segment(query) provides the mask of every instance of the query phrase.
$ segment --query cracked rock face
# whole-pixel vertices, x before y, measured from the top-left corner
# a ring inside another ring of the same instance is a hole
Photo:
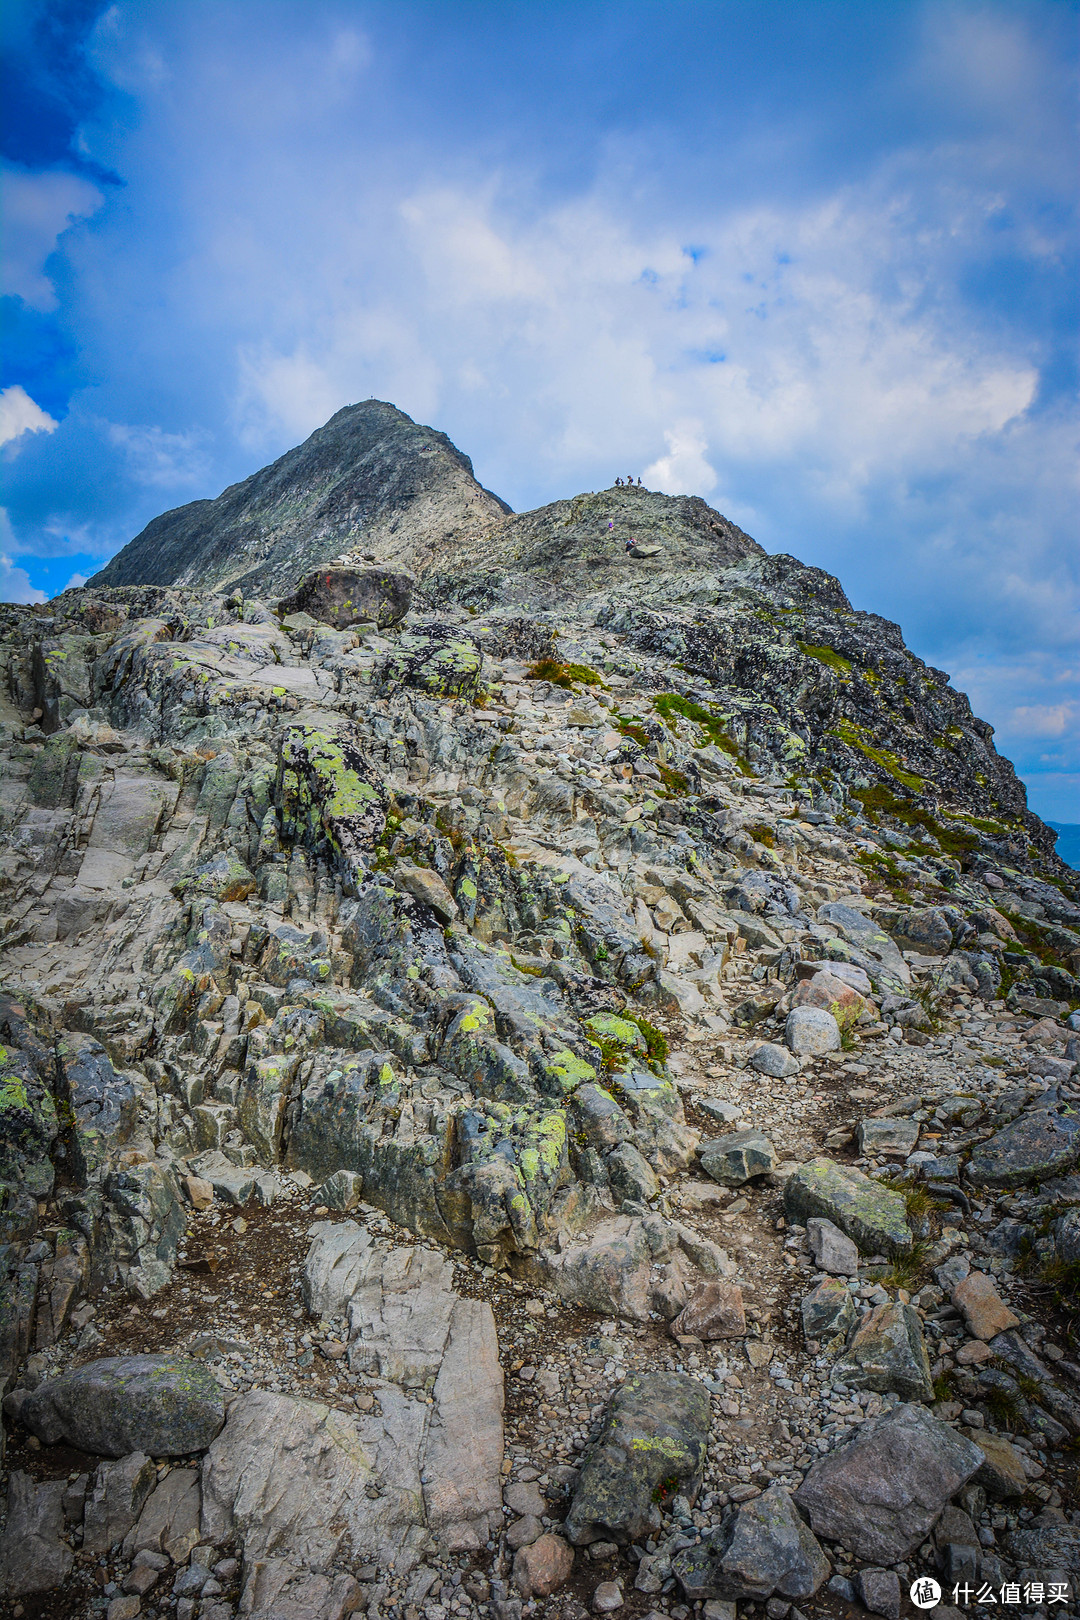
[[[1080,1431],[1080,1353],[1038,1289],[1077,1261],[1080,891],[965,698],[909,652],[896,625],[852,609],[836,580],[762,548],[702,501],[623,486],[512,515],[443,436],[376,401],[342,411],[304,445],[218,498],[163,515],[89,584],[43,605],[0,607],[0,1389],[5,1416],[4,1596],[59,1590],[72,1616],[99,1603],[102,1568],[113,1604],[199,1604],[198,1620],[397,1612],[510,1620],[526,1600],[555,1616],[634,1600],[810,1602],[824,1567],[891,1613],[900,1564],[1013,1573],[1075,1532],[1059,1457]],[[932,1539],[941,1512],[966,1516],[976,1542]],[[87,1462],[53,1469],[56,1446],[75,1444]]]

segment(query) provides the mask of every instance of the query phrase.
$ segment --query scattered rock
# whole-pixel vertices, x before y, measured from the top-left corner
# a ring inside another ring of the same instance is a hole
[[[968,1332],[976,1339],[989,1341],[997,1334],[1019,1326],[1019,1319],[1003,1302],[991,1277],[983,1272],[971,1272],[966,1278],[960,1281],[952,1291],[952,1303],[961,1311]]]
[[[845,1340],[856,1319],[855,1307],[848,1287],[839,1279],[829,1278],[821,1282],[802,1299],[801,1310],[804,1333],[808,1340],[834,1341],[841,1337]]]
[[[882,1153],[906,1156],[914,1150],[920,1134],[920,1126],[910,1119],[861,1119],[857,1129],[858,1148],[861,1155],[871,1156]]]
[[[9,1476],[5,1526],[0,1536],[0,1594],[15,1598],[50,1590],[66,1579],[74,1563],[71,1547],[63,1539],[65,1527],[63,1500],[66,1482],[62,1480],[36,1483],[29,1474],[15,1469]]]
[[[800,1072],[801,1065],[798,1059],[784,1047],[774,1043],[764,1043],[755,1050],[750,1059],[751,1066],[760,1073],[773,1078],[789,1078]]]
[[[791,1052],[798,1056],[817,1056],[840,1049],[841,1042],[840,1030],[836,1019],[830,1012],[814,1007],[795,1007],[788,1015],[785,1026],[785,1040]]]
[[[723,1185],[741,1185],[756,1176],[768,1173],[775,1169],[778,1159],[771,1142],[759,1132],[752,1130],[741,1130],[704,1143],[699,1150],[702,1168],[711,1179]]]
[[[746,1322],[742,1291],[735,1283],[715,1281],[703,1285],[675,1319],[669,1325],[669,1332],[676,1337],[682,1334],[692,1335],[706,1342],[745,1336]]]
[[[903,1401],[932,1401],[933,1390],[929,1361],[917,1312],[911,1305],[890,1303],[878,1306],[864,1319],[844,1353],[833,1369],[833,1382],[882,1393],[898,1394]]]
[[[830,1220],[812,1217],[806,1221],[807,1239],[817,1267],[834,1276],[856,1276],[858,1272],[859,1255],[857,1245]]]
[[[923,1406],[905,1404],[864,1424],[853,1439],[813,1465],[794,1497],[817,1535],[840,1541],[860,1558],[891,1565],[906,1557],[924,1538],[945,1505],[981,1467],[985,1457],[979,1447],[931,1415]]]
[[[978,1143],[973,1149],[967,1172],[970,1179],[976,1186],[997,1187],[1015,1187],[1048,1179],[1071,1168],[1080,1153],[1080,1115],[1034,1111],[1017,1119],[986,1141]]]
[[[513,1570],[514,1585],[524,1598],[547,1597],[562,1587],[569,1578],[573,1565],[574,1551],[563,1538],[546,1532],[535,1541],[519,1549],[514,1557]]]
[[[688,1602],[719,1598],[764,1600],[776,1593],[795,1600],[811,1597],[830,1573],[830,1564],[817,1540],[799,1514],[786,1488],[775,1483],[759,1497],[736,1508],[700,1546],[680,1553],[673,1562],[673,1569]]]

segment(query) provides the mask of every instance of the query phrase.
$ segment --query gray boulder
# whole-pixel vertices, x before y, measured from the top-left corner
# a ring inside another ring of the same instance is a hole
[[[901,1589],[899,1577],[894,1569],[863,1569],[856,1578],[858,1595],[864,1607],[869,1613],[882,1616],[887,1620],[900,1620],[901,1610]]]
[[[1071,1524],[1055,1525],[1032,1524],[1018,1528],[1005,1537],[1005,1549],[1011,1559],[1019,1565],[1044,1573],[1052,1570],[1063,1571],[1074,1577],[1080,1576],[1080,1527]]]
[[[1014,1187],[1049,1178],[1071,1168],[1080,1153],[1080,1115],[1062,1115],[1038,1111],[1020,1117],[988,1140],[975,1145],[968,1168],[968,1177],[977,1185],[996,1187]]]
[[[797,1058],[783,1046],[775,1043],[765,1043],[756,1049],[750,1059],[750,1066],[760,1073],[773,1078],[788,1078],[800,1072],[801,1066]]]
[[[104,1553],[115,1543],[123,1540],[133,1528],[147,1498],[156,1485],[156,1469],[149,1457],[140,1451],[114,1462],[102,1463],[95,1474],[92,1490],[86,1501],[83,1520],[83,1550],[89,1552]]]
[[[204,1363],[166,1355],[142,1355],[101,1359],[38,1386],[21,1405],[20,1421],[45,1444],[68,1443],[88,1452],[111,1457],[125,1457],[138,1450],[156,1456],[182,1455],[205,1450],[221,1429],[225,1419],[222,1389]]]
[[[879,1153],[907,1155],[914,1150],[920,1134],[919,1124],[912,1119],[862,1119],[857,1126],[858,1149],[861,1155],[871,1156]]]
[[[697,1380],[685,1375],[659,1372],[631,1375],[610,1401],[601,1433],[585,1457],[566,1522],[566,1535],[577,1546],[606,1538],[623,1543],[656,1531],[661,1525],[661,1503],[680,1494],[692,1502],[700,1488],[712,1416],[708,1394]]]
[[[983,1465],[983,1453],[978,1447],[932,1415],[923,1406],[906,1404],[863,1424],[853,1439],[814,1464],[794,1498],[817,1535],[840,1541],[860,1558],[877,1564],[894,1564],[908,1555],[923,1540],[947,1503]]]
[[[279,614],[286,615],[301,612],[336,629],[343,629],[365,620],[386,628],[401,621],[408,612],[412,602],[413,582],[409,575],[381,568],[353,568],[332,566],[315,570],[306,576],[294,593],[279,604]]]
[[[811,1597],[829,1574],[831,1566],[818,1541],[799,1514],[787,1490],[776,1483],[757,1498],[737,1508],[699,1547],[684,1550],[673,1560],[672,1569],[690,1603],[713,1599],[767,1599],[775,1593],[799,1601]]]
[[[0,1596],[17,1597],[47,1591],[61,1584],[70,1572],[74,1561],[72,1550],[62,1538],[65,1525],[63,1499],[67,1486],[66,1480],[47,1481],[38,1485],[29,1474],[13,1470],[8,1483],[5,1529],[0,1536]]]
[[[791,1009],[785,1024],[785,1040],[791,1052],[799,1056],[815,1056],[838,1050],[841,1044],[840,1030],[836,1019],[832,1013],[820,1008],[801,1006]]]
[[[840,902],[827,902],[818,908],[818,920],[831,926],[853,947],[875,988],[895,991],[906,988],[910,983],[910,971],[897,945],[879,925],[855,909]]]
[[[845,1340],[855,1321],[855,1308],[849,1288],[839,1279],[830,1278],[817,1285],[800,1303],[804,1333],[808,1340],[831,1341],[842,1335]]]
[[[905,1401],[932,1401],[933,1390],[928,1357],[917,1312],[910,1305],[890,1303],[878,1306],[864,1319],[843,1356],[834,1367],[832,1381],[883,1394],[896,1393]]]
[[[784,1188],[784,1207],[788,1219],[802,1223],[815,1216],[830,1220],[865,1251],[897,1256],[909,1252],[914,1239],[907,1224],[906,1207],[903,1197],[854,1168],[840,1165],[823,1155],[802,1165],[788,1178]]]
[[[769,1173],[775,1169],[778,1162],[776,1152],[768,1138],[758,1131],[746,1129],[704,1143],[700,1150],[700,1159],[703,1170],[717,1183],[734,1186],[740,1185],[756,1176]]]
[[[815,1263],[819,1269],[835,1276],[856,1276],[858,1271],[858,1250],[856,1244],[831,1221],[813,1216],[806,1223],[807,1238]]]

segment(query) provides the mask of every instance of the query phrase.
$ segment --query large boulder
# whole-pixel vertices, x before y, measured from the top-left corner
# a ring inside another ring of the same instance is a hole
[[[713,1599],[764,1600],[776,1593],[788,1599],[801,1600],[811,1597],[828,1575],[831,1567],[818,1541],[799,1514],[786,1488],[775,1483],[757,1498],[735,1509],[700,1546],[680,1552],[673,1562],[673,1571],[689,1602]]]
[[[894,1393],[906,1401],[932,1401],[933,1391],[929,1362],[917,1311],[909,1304],[890,1303],[877,1306],[865,1318],[833,1371],[833,1381],[883,1394]]]
[[[278,611],[282,616],[301,612],[340,631],[358,622],[372,622],[383,628],[399,623],[407,614],[412,603],[413,579],[407,574],[377,567],[361,568],[331,566],[314,570],[304,578],[293,594],[280,602]]]
[[[861,912],[840,902],[827,902],[818,908],[818,921],[832,927],[851,949],[852,959],[867,972],[875,989],[898,991],[910,985],[910,971],[898,946],[880,926]]]
[[[1080,1154],[1080,1115],[1036,1111],[1021,1116],[988,1140],[977,1144],[973,1150],[967,1173],[973,1184],[992,1187],[1015,1187],[1050,1178],[1070,1168]]]
[[[761,1132],[747,1128],[706,1142],[699,1149],[702,1168],[711,1179],[723,1185],[738,1186],[757,1176],[770,1173],[776,1168],[778,1161],[774,1146]]]
[[[794,1497],[816,1534],[841,1542],[862,1560],[889,1566],[906,1557],[924,1538],[948,1502],[983,1465],[983,1451],[921,1406],[906,1404],[863,1424],[853,1439],[814,1464]]]
[[[670,1320],[680,1313],[703,1283],[712,1278],[732,1276],[736,1268],[724,1251],[686,1226],[654,1213],[641,1218],[624,1215],[603,1218],[582,1234],[563,1241],[561,1249],[543,1249],[534,1257],[526,1257],[531,1278],[567,1302],[604,1315],[613,1315],[633,1321],[646,1322],[654,1310]]]
[[[839,1049],[841,1044],[840,1027],[832,1012],[817,1007],[797,1006],[788,1013],[785,1025],[785,1040],[791,1052],[799,1056],[819,1056]]]
[[[631,1375],[610,1401],[600,1435],[585,1457],[566,1522],[566,1534],[576,1546],[611,1538],[622,1544],[658,1530],[661,1523],[661,1503],[680,1494],[693,1501],[701,1485],[711,1420],[709,1396],[698,1381],[682,1374],[658,1372]]]
[[[788,1219],[802,1223],[815,1216],[832,1221],[864,1251],[898,1256],[909,1252],[913,1242],[903,1197],[852,1167],[843,1166],[822,1155],[798,1168],[786,1181],[784,1191],[784,1207]]]
[[[51,1445],[63,1441],[89,1453],[122,1458],[139,1450],[153,1456],[183,1455],[206,1450],[222,1427],[225,1417],[222,1389],[204,1363],[168,1355],[139,1355],[101,1359],[41,1384],[19,1405],[19,1419],[41,1442]]]

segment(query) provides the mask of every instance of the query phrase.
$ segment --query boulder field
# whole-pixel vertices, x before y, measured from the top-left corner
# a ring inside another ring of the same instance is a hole
[[[1080,1359],[1074,1339],[1080,1242],[1080,891],[983,722],[887,621],[852,611],[836,580],[762,549],[704,503],[624,486],[516,515],[476,483],[466,456],[392,407],[369,401],[224,496],[164,515],[90,583],[37,607],[0,606],[0,1394],[3,1411],[0,1613],[116,1620],[448,1620],[667,1615],[673,1620],[910,1614],[910,1584],[933,1577],[954,1609],[971,1592],[1019,1585],[1023,1612],[1076,1614],[1080,1527],[1072,1461],[1080,1434]]]

